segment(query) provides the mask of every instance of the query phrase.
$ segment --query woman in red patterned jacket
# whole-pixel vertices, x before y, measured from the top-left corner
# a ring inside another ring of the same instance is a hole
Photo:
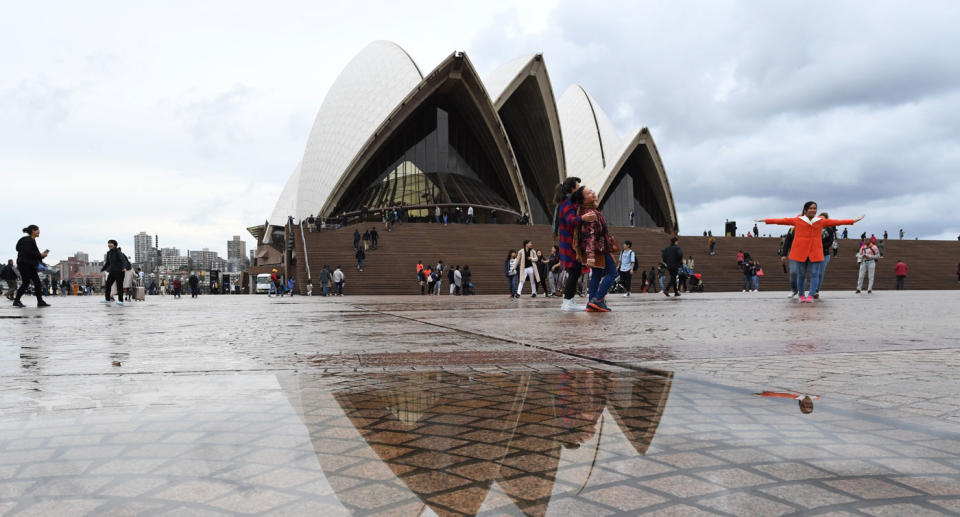
[[[579,215],[583,221],[578,229],[575,229],[574,242],[578,244],[576,249],[578,261],[591,268],[591,272],[589,288],[589,301],[585,310],[592,312],[611,312],[605,301],[605,296],[613,285],[617,272],[616,263],[612,254],[618,250],[615,242],[609,232],[605,219],[597,206],[597,197],[595,191],[589,188],[584,188],[576,192],[570,199],[579,206]],[[594,220],[588,222],[583,218],[588,214],[595,214]]]

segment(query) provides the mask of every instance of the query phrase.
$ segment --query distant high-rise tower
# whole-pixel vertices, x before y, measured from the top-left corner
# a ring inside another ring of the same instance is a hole
[[[135,262],[138,264],[143,264],[153,258],[153,236],[149,235],[145,232],[141,232],[134,236],[134,242]]]
[[[246,255],[246,242],[242,240],[239,235],[235,235],[231,240],[227,241],[227,260],[233,260],[242,261]]]

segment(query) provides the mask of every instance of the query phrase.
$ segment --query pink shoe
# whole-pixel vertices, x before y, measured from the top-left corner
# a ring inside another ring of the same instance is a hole
[[[813,303],[813,297],[808,295],[809,296],[805,296],[801,301],[807,303]]]

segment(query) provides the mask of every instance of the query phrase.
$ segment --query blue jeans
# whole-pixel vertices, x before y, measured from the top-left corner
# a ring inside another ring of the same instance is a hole
[[[510,287],[510,292],[511,294],[516,293],[516,291],[518,280],[518,276],[520,275],[515,274],[513,275],[508,276]]]
[[[792,260],[788,260],[789,272],[791,289],[794,293],[798,291],[798,284],[797,280],[798,276],[797,267],[797,262]]]
[[[822,267],[820,271],[818,285],[817,290],[814,292],[811,286],[811,292],[815,293],[819,293],[820,287],[822,286],[825,273],[827,267],[830,261],[831,257],[829,251],[825,254]]]
[[[591,268],[589,290],[590,300],[597,301],[601,301],[612,287],[617,274],[616,267],[616,263],[612,254],[605,254],[604,268]]]
[[[816,293],[819,291],[820,281],[822,275],[823,261],[813,262],[808,259],[803,262],[790,260],[797,263],[797,281],[798,293],[801,297],[805,295],[804,291],[806,276],[809,271],[810,277],[810,293]]]
[[[750,290],[753,288],[752,285],[753,284],[751,275],[747,274],[743,275],[743,290]]]
[[[328,294],[328,286],[327,282],[323,282],[322,285],[322,292],[324,297],[326,297]]]
[[[755,275],[752,276],[753,289],[757,291],[759,291],[759,276]]]
[[[362,269],[363,267],[363,259],[358,259],[357,261],[358,269]]]

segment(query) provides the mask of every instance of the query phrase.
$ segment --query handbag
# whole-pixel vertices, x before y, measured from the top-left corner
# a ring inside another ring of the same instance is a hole
[[[756,274],[756,276],[760,277],[764,276],[764,273],[762,268],[758,268]]]

